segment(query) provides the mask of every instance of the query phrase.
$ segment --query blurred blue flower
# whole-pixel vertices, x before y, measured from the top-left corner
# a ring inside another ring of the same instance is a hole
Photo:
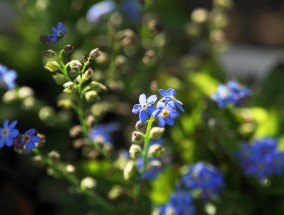
[[[195,213],[195,208],[193,204],[192,203],[192,197],[188,192],[182,191],[174,191],[176,192],[172,193],[166,205],[161,206],[159,209],[159,214],[162,215],[194,215]]]
[[[138,0],[124,0],[121,4],[120,6],[122,14],[125,15],[129,22],[136,23],[140,20],[141,16],[141,5],[136,1]]]
[[[5,66],[0,64],[0,86],[3,87],[8,88],[6,89],[11,89],[15,88],[15,80],[17,76],[17,74],[14,70],[10,70]]]
[[[113,132],[119,129],[119,124],[117,123],[110,123],[108,124],[100,124],[93,127],[90,131],[90,137],[97,143],[99,143],[103,145],[104,146],[112,146],[113,141],[112,136],[112,132]]]
[[[284,163],[284,153],[279,151],[277,148],[278,143],[276,139],[270,138],[263,138],[261,139],[257,139],[253,144],[243,143],[242,144],[239,150],[236,151],[236,155],[239,161],[240,165],[244,172],[246,176],[256,176],[259,180],[263,180],[270,176],[274,174],[282,174]]]
[[[62,22],[58,22],[57,25],[57,27],[52,27],[52,31],[53,33],[52,35],[57,37],[57,39],[61,39],[66,35],[68,31],[66,27],[64,26]]]
[[[154,180],[156,177],[158,173],[162,171],[161,163],[162,162],[157,159],[151,158],[147,164],[146,169],[141,175],[141,179],[144,180]],[[137,169],[140,170],[143,168],[144,162],[143,157],[139,157],[136,161]]]
[[[17,121],[13,121],[9,126],[9,121],[6,119],[3,124],[3,128],[0,128],[0,147],[1,149],[4,145],[8,146],[12,146],[13,144],[13,139],[17,137],[19,133],[19,132],[15,127],[17,123]]]
[[[116,4],[113,1],[109,0],[104,0],[106,1],[102,1],[95,4],[90,7],[86,15],[86,19],[91,23],[96,23],[100,21],[101,17],[111,12],[116,8]]]
[[[159,103],[158,101],[157,107],[158,109],[154,111],[152,115],[156,118],[158,118],[158,126],[160,127],[164,127],[166,123],[167,124],[171,126],[175,125],[174,124],[174,118],[177,118],[179,115],[179,113],[170,105],[160,101]]]
[[[160,94],[163,96],[164,96],[164,98],[167,104],[168,104],[174,108],[176,107],[182,111],[183,113],[184,111],[184,110],[182,106],[183,103],[180,101],[176,99],[176,91],[174,89],[170,88],[167,91],[163,89],[159,89]]]
[[[39,143],[40,142],[40,138],[36,135],[36,130],[34,129],[29,129],[29,130],[25,132],[22,136],[22,145],[25,145],[27,150],[30,151],[32,151],[35,147],[36,149],[36,143]]]
[[[229,104],[233,104],[234,105],[238,103],[244,98],[250,95],[251,95],[251,91],[247,88],[248,87],[242,86],[238,83],[234,81],[230,81],[225,84],[226,85],[223,84],[219,85],[216,92],[211,96],[212,99],[217,102],[217,103],[220,108],[224,108],[225,107]]]
[[[137,114],[139,113],[139,120],[143,123],[147,121],[148,119],[148,114],[151,115],[156,109],[155,107],[151,106],[157,99],[157,97],[156,95],[152,95],[147,99],[145,94],[144,93],[139,96],[139,103],[141,104],[136,104],[133,106],[132,113]]]
[[[203,162],[199,162],[195,164],[190,166],[189,166],[186,173],[182,175],[182,182],[186,188],[191,190],[194,191],[199,191],[201,199],[205,201],[209,200],[219,195],[220,192],[224,185],[223,177],[221,173],[214,167],[212,165],[206,164]]]

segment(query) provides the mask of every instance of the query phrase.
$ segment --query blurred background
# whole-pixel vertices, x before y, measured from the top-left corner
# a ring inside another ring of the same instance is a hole
[[[284,84],[284,0],[211,0],[148,0],[143,1],[119,0],[113,1],[116,6],[113,11],[100,18],[96,18],[100,11],[90,11],[91,6],[101,1],[91,0],[0,0],[0,63],[17,72],[18,77],[16,81],[18,86],[30,86],[34,92],[32,97],[21,99],[13,99],[2,89],[3,100],[0,105],[0,119],[18,120],[18,129],[24,132],[30,128],[35,128],[46,136],[46,143],[42,149],[44,153],[56,148],[61,154],[64,161],[76,162],[82,159],[81,151],[73,147],[74,140],[69,135],[70,127],[79,122],[72,112],[63,110],[56,105],[62,93],[62,85],[56,85],[51,74],[43,68],[46,60],[43,54],[45,50],[57,48],[49,44],[40,43],[39,36],[51,33],[51,28],[61,21],[68,27],[68,33],[58,46],[72,44],[76,51],[71,55],[71,59],[80,59],[94,48],[99,47],[105,57],[94,65],[96,79],[107,85],[110,91],[101,94],[101,101],[90,108],[98,123],[117,122],[121,125],[121,130],[114,133],[114,150],[128,150],[131,133],[137,119],[131,113],[132,105],[137,103],[140,92],[152,93],[160,88],[175,87],[188,112],[183,121],[170,131],[168,137],[171,141],[182,142],[173,152],[180,153],[185,150],[195,150],[193,144],[203,139],[195,137],[200,135],[194,128],[199,128],[200,120],[195,119],[193,124],[187,126],[186,120],[191,120],[194,114],[201,114],[201,109],[208,105],[208,98],[218,84],[231,79],[237,80],[254,90],[254,96],[248,103],[249,107],[262,107],[261,123],[267,124],[260,129],[251,124],[244,126],[243,121],[237,123],[242,129],[239,139],[248,139],[255,136],[269,135],[283,138],[284,120]],[[19,155],[9,148],[2,148],[0,152],[0,215],[60,214],[98,214],[88,212],[92,209],[82,197],[70,194],[67,184],[47,175],[45,167],[35,166],[30,155]],[[270,212],[262,208],[256,210],[256,205],[237,213],[229,212],[218,214],[278,214],[284,203],[283,192],[276,197],[263,199],[262,202],[278,201],[277,205]],[[181,158],[173,157],[176,163],[193,162],[199,155],[182,154]],[[180,136],[179,128],[193,139],[186,139]],[[134,2],[135,6],[126,7],[124,3]]]

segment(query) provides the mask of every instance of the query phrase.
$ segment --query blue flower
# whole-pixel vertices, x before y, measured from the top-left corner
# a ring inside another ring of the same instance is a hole
[[[246,176],[256,176],[259,180],[263,180],[270,176],[274,174],[282,174],[282,170],[284,165],[284,153],[279,151],[277,148],[278,143],[276,139],[268,138],[262,138],[256,140],[253,144],[243,143],[242,144],[239,150],[236,151],[236,155],[239,161],[240,165],[244,172]]]
[[[35,147],[36,149],[36,143],[39,143],[41,141],[39,137],[36,134],[35,136],[36,130],[34,129],[29,129],[29,130],[25,132],[22,136],[22,145],[25,145],[27,150],[30,151],[32,151]]]
[[[119,129],[119,125],[116,123],[111,123],[107,124],[102,124],[94,126],[90,131],[90,136],[95,142],[100,143],[105,146],[112,146],[112,142],[113,142],[111,134],[115,131]]]
[[[52,33],[53,31],[52,35],[55,37],[57,37],[57,39],[62,39],[68,31],[66,27],[64,26],[62,22],[58,22],[57,27],[52,27]]]
[[[183,113],[184,111],[184,110],[182,106],[183,104],[182,102],[176,99],[176,91],[174,89],[170,88],[167,91],[163,89],[159,89],[160,94],[163,96],[164,96],[164,98],[167,104],[168,104],[174,108],[176,107],[182,111]]]
[[[154,180],[156,177],[158,173],[162,171],[161,163],[162,162],[157,159],[152,159],[154,158],[150,159],[148,163],[147,164],[146,169],[141,175],[141,179],[144,180]],[[144,162],[143,157],[139,157],[136,161],[137,169],[140,170],[143,168]]]
[[[182,182],[187,189],[194,191],[200,191],[200,195],[201,199],[205,201],[209,200],[218,195],[220,191],[223,187],[224,186],[223,177],[221,173],[214,167],[212,165],[206,164],[202,162],[198,162],[197,164],[189,166],[186,173],[182,175]]]
[[[226,85],[223,84],[219,85],[216,92],[211,96],[212,99],[217,102],[217,103],[220,108],[224,108],[225,107],[229,104],[233,104],[233,105],[237,104],[244,98],[250,95],[251,95],[251,91],[246,87],[242,86],[238,83],[234,81],[230,81],[225,84]]]
[[[148,119],[148,114],[151,115],[156,109],[155,107],[151,106],[157,99],[157,97],[156,95],[152,95],[147,99],[146,100],[146,96],[144,93],[139,96],[139,103],[141,104],[136,104],[133,106],[132,113],[137,114],[139,113],[139,120],[143,123],[147,121]]]
[[[129,21],[133,23],[137,23],[140,20],[141,16],[141,5],[135,0],[124,0],[121,4],[121,12],[127,17]]]
[[[0,64],[0,86],[3,87],[4,87],[10,90],[11,89],[15,88],[15,80],[17,76],[17,74],[14,70],[10,70],[5,66]]]
[[[113,11],[116,7],[115,3],[113,1],[107,0],[105,1],[104,1],[97,3],[90,7],[90,8],[87,13],[86,18],[89,22],[94,23],[98,23],[102,17],[103,16]]]
[[[158,118],[158,126],[160,127],[164,127],[166,123],[167,124],[171,126],[175,125],[174,124],[174,118],[176,118],[180,115],[179,114],[170,104],[165,104],[165,103],[160,101],[157,105],[158,109],[154,111],[152,115],[156,118]]]
[[[193,204],[192,203],[192,197],[188,192],[182,191],[176,191],[172,193],[166,205],[161,206],[159,209],[159,214],[162,215],[186,215],[194,215],[195,213],[195,208]]]
[[[8,146],[12,146],[13,144],[13,139],[17,137],[19,133],[19,132],[15,127],[17,123],[17,121],[13,121],[9,126],[9,121],[7,120],[5,120],[3,124],[3,128],[0,128],[0,147],[1,149],[4,145]]]

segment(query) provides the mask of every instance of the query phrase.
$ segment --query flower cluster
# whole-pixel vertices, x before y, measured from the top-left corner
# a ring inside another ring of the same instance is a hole
[[[30,129],[23,134],[19,134],[19,130],[15,128],[18,121],[14,121],[10,123],[9,122],[8,120],[4,120],[3,127],[0,128],[0,148],[4,147],[4,145],[10,147],[14,145],[15,150],[26,149],[27,151],[31,151],[36,148],[36,144],[41,142],[41,140],[36,134],[36,130],[34,129]]]
[[[281,174],[284,164],[284,153],[279,151],[277,148],[278,143],[276,139],[268,138],[264,138],[260,139],[257,139],[253,144],[243,143],[240,148],[236,153],[238,159],[240,163],[240,165],[244,172],[246,176],[256,176],[259,180],[263,180],[270,176],[274,174]]]
[[[5,66],[0,64],[0,87],[3,87],[10,90],[11,89],[15,88],[15,80],[17,76],[17,74],[14,70],[10,70]]]
[[[247,88],[248,87],[242,86],[238,83],[234,81],[229,81],[225,84],[222,84],[218,86],[217,91],[210,97],[215,101],[216,101],[218,105],[220,108],[224,108],[229,104],[233,104],[233,105],[237,104],[244,98],[250,95],[251,95],[251,91]]]
[[[166,205],[161,206],[159,209],[159,214],[162,215],[167,215],[171,214],[180,215],[194,215],[195,213],[195,208],[193,204],[192,203],[192,197],[188,192],[182,191],[176,191],[172,193]]]
[[[195,164],[188,167],[186,173],[182,175],[182,182],[184,186],[188,189],[192,191],[196,191],[200,192],[200,196],[202,200],[206,201],[211,199],[219,195],[220,192],[224,185],[223,178],[222,174],[214,167],[210,165],[203,162],[199,162]]]
[[[68,31],[66,27],[64,26],[62,22],[58,22],[57,25],[57,27],[52,27],[52,34],[46,35],[44,35],[40,36],[40,38],[41,42],[45,43],[49,43],[53,44],[57,42],[58,40],[63,38],[67,33]]]
[[[150,114],[151,115],[158,119],[158,124],[160,127],[164,127],[166,123],[167,124],[171,126],[175,125],[174,124],[174,119],[178,117],[179,115],[179,111],[178,113],[177,108],[183,112],[184,112],[184,110],[182,106],[182,102],[176,99],[176,92],[174,89],[170,88],[168,90],[160,89],[159,91],[163,98],[157,103],[157,107],[152,107],[153,103],[155,103],[157,99],[157,95],[152,95],[147,99],[145,94],[141,94],[139,98],[139,104],[135,104],[133,107],[132,111],[135,115],[139,113],[139,120],[143,123],[147,121]]]

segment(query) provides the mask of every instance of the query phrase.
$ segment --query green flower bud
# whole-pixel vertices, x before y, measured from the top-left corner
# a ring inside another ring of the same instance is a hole
[[[59,161],[60,159],[60,155],[58,151],[53,150],[49,152],[47,156],[47,157],[53,161]]]
[[[56,83],[56,84],[61,85],[65,83],[67,81],[64,75],[59,73],[57,73],[52,76],[54,80]]]
[[[73,165],[69,164],[67,164],[65,168],[65,171],[68,173],[74,173],[75,171],[75,167]]]
[[[57,106],[64,109],[69,110],[71,109],[72,105],[72,101],[69,99],[61,99],[57,102]]]
[[[5,92],[5,95],[4,93],[2,100],[3,98],[3,102],[8,104],[9,103],[15,102],[18,98],[17,90],[15,89],[11,90],[9,90]]]
[[[80,186],[82,190],[84,190],[93,189],[97,184],[97,182],[91,177],[85,177],[81,182]]]
[[[114,185],[111,189],[108,194],[108,198],[112,200],[114,200],[120,197],[123,193],[123,189],[122,187],[118,185]]]
[[[83,77],[83,81],[87,81],[88,80],[93,76],[94,72],[91,68],[88,68],[86,72],[84,73],[82,79]]]
[[[100,52],[99,48],[96,48],[92,50],[89,55],[89,58],[93,59],[93,60],[99,57],[100,55],[101,57],[101,50]]]
[[[143,122],[139,120],[139,121],[136,122],[135,128],[138,130],[140,130],[144,128],[145,127],[145,123],[143,123]]]
[[[69,54],[74,52],[74,47],[71,45],[65,45],[63,49],[65,53]]]
[[[44,57],[45,56],[49,58],[53,58],[56,54],[56,52],[50,49],[48,51],[47,49],[44,53]]]
[[[134,159],[138,158],[141,154],[142,149],[141,148],[139,145],[133,144],[132,144],[129,150],[130,156],[133,160]]]
[[[164,150],[163,146],[162,146],[159,144],[153,144],[155,145],[151,145],[149,148],[149,156],[152,157],[160,157]]]
[[[98,95],[97,92],[92,90],[93,91],[89,91],[85,93],[85,97],[86,101],[91,102],[93,102],[97,100],[98,99]]]
[[[95,59],[96,61],[96,63],[101,64],[105,64],[109,61],[109,57],[108,54],[104,53],[106,52],[101,52],[101,53],[100,57]]]
[[[124,179],[127,180],[129,180],[134,174],[136,170],[136,164],[134,160],[129,160],[131,161],[128,161],[124,169],[123,176],[124,174]]]
[[[76,60],[73,60],[69,62],[70,67],[71,69],[75,67],[83,68],[82,67],[82,63],[80,61]]]
[[[163,133],[165,129],[162,127],[153,127],[150,132],[150,138],[153,139],[158,139]]]
[[[55,112],[53,108],[48,106],[46,106],[42,107],[39,111],[39,118],[43,121],[54,119],[55,115]]]
[[[132,142],[141,143],[143,141],[144,135],[144,134],[138,131],[134,131],[132,134]]]
[[[60,66],[60,64],[56,61],[48,61],[44,67],[45,69],[51,72],[54,72],[59,70]]]
[[[98,91],[103,90],[107,90],[107,87],[104,85],[98,82],[94,81],[92,81],[91,83],[90,81],[89,87],[90,85],[91,89]]]
[[[79,66],[76,66],[72,67],[69,73],[71,77],[75,77],[79,74],[81,70]]]
[[[74,93],[74,91],[75,93],[77,89],[77,85],[73,82],[67,82],[63,85],[64,89],[63,92],[70,94]]]

